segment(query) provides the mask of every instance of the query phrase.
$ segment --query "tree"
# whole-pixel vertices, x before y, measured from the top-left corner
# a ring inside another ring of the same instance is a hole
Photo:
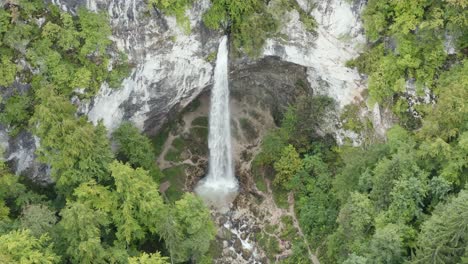
[[[393,224],[389,224],[382,228],[377,228],[376,232],[372,238],[370,244],[370,252],[368,257],[367,257],[370,261],[370,263],[383,264],[396,264],[404,262],[404,257],[403,240],[401,236],[400,231],[399,225]]]
[[[1,123],[9,125],[14,131],[18,131],[22,126],[26,125],[30,118],[32,113],[32,99],[29,94],[24,94],[20,95],[16,94],[7,99],[3,108],[3,110],[0,114],[0,121]]]
[[[338,204],[333,192],[331,190],[331,173],[326,163],[321,159],[319,155],[309,156],[307,154],[303,160],[304,171],[297,173],[294,177],[294,185],[293,189],[295,193],[295,197],[296,201],[295,206],[296,212],[303,231],[308,237],[311,245],[318,246],[326,240],[326,236],[333,232],[336,224],[336,218],[338,214]],[[299,176],[302,179],[296,180]]]
[[[468,190],[462,190],[459,194],[450,201],[435,208],[431,217],[423,223],[417,242],[417,251],[413,263],[427,263],[431,264],[444,263],[461,263],[461,257],[465,254],[468,244]]]
[[[189,193],[185,193],[181,200],[176,201],[174,211],[176,225],[175,236],[176,241],[173,242],[174,248],[173,257],[176,262],[182,262],[190,260],[198,261],[208,250],[211,242],[214,238],[216,233],[216,230],[211,218],[210,212],[201,199],[193,194]]]
[[[159,252],[152,254],[143,253],[139,256],[137,257],[133,257],[129,258],[129,264],[166,264],[170,263],[166,260],[169,258],[163,257],[161,256]]]
[[[438,87],[435,92],[438,96],[437,105],[429,105],[423,109],[424,113],[428,116],[423,119],[422,135],[429,138],[439,137],[445,141],[449,141],[460,135],[462,131],[468,129],[463,124],[468,123],[468,92],[466,88],[468,85],[468,77],[466,73],[468,70],[468,61],[464,60],[461,64],[454,67],[452,69],[441,76]]]
[[[106,50],[113,42],[108,38],[112,34],[107,14],[105,12],[95,13],[88,10],[84,8],[80,8],[78,11],[78,20],[81,30],[79,34],[84,42],[84,43],[80,50],[80,56],[82,60],[87,60],[87,56],[91,56],[99,58],[105,58]]]
[[[4,55],[0,57],[0,86],[4,86],[6,87],[12,85],[12,84],[14,80],[18,69],[15,63],[11,62],[11,58]]]
[[[393,189],[390,194],[392,200],[388,210],[389,218],[396,222],[403,221],[405,224],[420,217],[421,217],[424,203],[423,203],[426,196],[427,190],[427,183],[423,180],[419,179],[415,177],[411,177],[406,179],[400,179],[396,181]]]
[[[52,170],[51,175],[56,182],[59,192],[65,196],[69,196],[75,187],[79,186],[82,182],[87,182],[93,179],[102,182],[109,180],[108,164],[112,161],[113,156],[109,144],[105,127],[101,124],[95,127],[83,117],[76,119],[74,114],[75,108],[66,98],[54,92],[53,87],[45,87],[36,92],[36,96],[42,102],[36,106],[34,114],[30,122],[34,127],[34,131],[41,139],[41,145],[38,151],[38,157],[40,161],[51,165]]]
[[[159,193],[159,186],[152,180],[147,171],[140,168],[134,169],[127,164],[116,161],[110,164],[110,170],[115,183],[115,194],[118,207],[112,216],[117,228],[116,235],[119,241],[128,245],[135,241],[143,238],[148,233],[157,233],[161,231],[161,223],[165,213],[167,213],[161,197]]]
[[[359,256],[353,253],[342,263],[345,264],[368,264],[369,262],[368,258],[361,256]]]
[[[47,206],[40,204],[31,204],[24,207],[22,213],[20,217],[20,227],[29,229],[31,234],[36,237],[39,237],[51,231],[52,227],[56,224],[57,220],[56,212],[51,210]]]
[[[149,139],[140,133],[131,123],[127,122],[121,125],[112,135],[114,140],[116,141],[117,148],[117,158],[122,161],[130,163],[134,169],[140,167],[148,171],[154,180],[159,180],[162,175],[159,169],[156,165],[156,160],[155,151]]]
[[[60,257],[54,253],[50,244],[49,243],[49,238],[47,235],[43,235],[38,238],[34,237],[27,228],[22,230],[13,231],[7,234],[0,236],[0,258],[4,264],[5,263],[40,264],[49,264],[60,263]]]
[[[277,173],[274,180],[274,184],[286,188],[289,182],[292,178],[302,167],[302,161],[299,156],[296,150],[292,145],[289,145],[283,149],[282,154],[280,159],[274,163],[274,167]]]
[[[111,221],[111,220],[107,213],[100,210],[94,210],[88,206],[80,202],[68,202],[66,206],[60,213],[62,219],[59,223],[60,236],[65,242],[65,254],[69,259],[75,263],[82,263],[86,264],[97,263],[107,263],[107,252],[105,247],[102,243],[101,237],[103,236],[101,229],[102,230],[108,227]]]
[[[336,231],[328,237],[327,244],[327,253],[328,257],[338,262],[343,262],[348,258],[349,254],[354,253],[361,256],[368,252],[369,238],[371,234],[374,223],[375,210],[371,200],[364,194],[354,192],[351,193],[349,201],[342,207],[337,218],[338,227]]]

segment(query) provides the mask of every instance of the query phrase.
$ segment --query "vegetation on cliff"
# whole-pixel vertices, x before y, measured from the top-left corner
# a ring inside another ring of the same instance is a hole
[[[325,135],[314,136],[314,122],[303,120],[304,116],[314,116],[318,122],[323,113],[319,111],[308,111],[301,101],[286,113],[281,126],[264,138],[261,152],[256,160],[267,171],[275,170],[274,182],[295,195],[296,214],[307,241],[323,263],[465,263],[468,259],[468,223],[465,212],[468,207],[467,191],[468,175],[468,107],[467,17],[465,1],[386,1],[370,0],[363,13],[364,25],[369,41],[368,50],[347,64],[369,76],[369,96],[372,101],[392,108],[400,123],[387,131],[386,140],[364,138],[363,144],[357,148],[350,145],[337,146]],[[342,118],[346,128],[358,132],[365,132],[370,126],[359,117],[359,106],[348,106]],[[415,83],[417,94],[431,93],[434,103],[415,105],[412,113],[405,97],[407,79]],[[309,263],[307,248],[297,241],[292,255],[285,263]],[[304,131],[301,126],[313,129]]]
[[[150,141],[131,125],[126,123],[115,131],[112,138],[117,149],[114,155],[106,128],[101,124],[94,126],[85,117],[76,115],[76,106],[71,103],[71,97],[86,98],[94,95],[104,81],[118,88],[129,68],[123,55],[116,54],[110,37],[111,31],[106,13],[94,13],[81,8],[73,16],[41,1],[20,0],[7,2],[0,10],[0,86],[8,87],[13,92],[0,101],[0,122],[9,128],[11,137],[24,128],[40,138],[40,147],[37,151],[38,160],[50,166],[50,173],[55,184],[45,187],[37,186],[22,178],[12,175],[4,162],[0,162],[0,262],[19,263],[161,263],[209,260],[208,248],[215,235],[215,228],[208,210],[199,198],[187,193],[174,203],[165,200],[159,193],[159,181],[163,176],[155,164],[155,152]]]

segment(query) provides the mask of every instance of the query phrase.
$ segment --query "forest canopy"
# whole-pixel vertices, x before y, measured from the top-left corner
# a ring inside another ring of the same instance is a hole
[[[295,215],[305,237],[304,241],[294,240],[289,256],[280,263],[309,263],[309,251],[313,251],[323,263],[369,264],[394,263],[468,263],[468,22],[468,3],[464,0],[420,0],[408,1],[368,0],[362,14],[367,43],[360,55],[346,64],[368,78],[368,97],[370,104],[391,110],[394,123],[383,138],[376,137],[372,122],[358,113],[362,105],[347,105],[340,117],[342,128],[362,136],[362,144],[337,144],[334,135],[323,133],[320,128],[327,114],[335,109],[335,101],[325,96],[301,97],[285,111],[281,124],[262,139],[260,151],[254,159],[253,170],[271,179],[277,203],[293,198]],[[73,15],[41,0],[17,0],[5,2],[0,10],[0,86],[10,89],[0,100],[0,123],[7,128],[11,138],[26,130],[41,140],[36,154],[39,161],[47,165],[54,184],[40,187],[24,177],[13,175],[5,162],[0,161],[0,260],[9,263],[65,263],[212,263],[211,249],[217,232],[210,211],[196,195],[187,192],[174,202],[159,191],[160,180],[166,176],[156,165],[156,152],[151,141],[130,123],[123,123],[111,134],[101,122],[95,125],[79,114],[71,98],[88,99],[95,95],[104,82],[117,90],[131,69],[126,56],[118,52],[110,37],[112,33],[107,13],[78,8]],[[236,55],[254,58],[259,55],[267,39],[277,36],[285,12],[297,12],[305,29],[313,34],[318,23],[296,1],[236,0],[213,0],[201,19],[207,28],[229,33]],[[148,5],[176,18],[180,26],[188,33],[191,25],[185,12],[196,0],[147,0]],[[418,103],[410,102],[408,89],[414,89]],[[431,100],[423,103],[425,95]]]
[[[174,203],[168,201],[159,191],[160,170],[155,163],[155,152],[150,140],[129,123],[124,123],[109,138],[106,129],[102,124],[94,125],[83,116],[76,116],[77,109],[70,99],[76,97],[83,99],[93,97],[104,82],[118,89],[130,68],[124,55],[118,53],[110,39],[111,31],[107,15],[79,8],[75,15],[60,11],[58,7],[40,0],[19,0],[6,3],[0,10],[0,86],[11,87],[12,93],[0,100],[0,122],[7,127],[12,137],[24,129],[40,138],[40,146],[36,153],[39,161],[48,165],[54,184],[45,187],[36,185],[22,177],[12,175],[4,162],[0,161],[0,262],[13,263],[155,263],[160,264],[174,262],[178,263],[212,258],[208,250],[215,234],[215,228],[208,210],[200,199],[192,194],[186,194]],[[115,153],[110,149],[113,141],[118,148]],[[17,84],[28,84],[27,90]]]

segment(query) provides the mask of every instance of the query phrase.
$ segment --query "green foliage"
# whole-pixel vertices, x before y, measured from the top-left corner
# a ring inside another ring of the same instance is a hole
[[[127,165],[115,161],[109,166],[115,183],[118,208],[113,217],[117,227],[117,231],[116,235],[119,240],[128,244],[135,240],[142,239],[147,232],[155,233],[160,231],[159,223],[164,213],[163,201],[158,192],[159,188],[157,184],[153,181],[146,171],[140,168],[134,169]]]
[[[137,128],[130,123],[126,122],[121,125],[118,129],[114,131],[112,135],[117,145],[117,156],[121,161],[130,163],[134,169],[140,167],[148,171],[153,179],[157,181],[162,177],[161,173],[155,162],[156,160],[155,152],[149,139],[145,136],[140,134]]]
[[[395,263],[395,264],[404,262],[403,241],[401,234],[400,227],[394,224],[390,224],[382,228],[377,228],[373,237],[371,241],[369,250],[370,252],[368,258],[370,261],[370,263]]]
[[[182,196],[184,192],[186,175],[185,168],[187,168],[183,165],[178,165],[180,166],[176,166],[163,170],[164,178],[161,179],[161,182],[169,181],[170,187],[166,190],[165,195],[168,199],[170,202],[174,202],[182,197]]]
[[[3,39],[0,43],[1,68],[0,73],[0,85],[9,86],[17,73],[17,66],[12,61],[12,57],[17,61],[24,60],[33,67],[24,70],[21,74],[25,74],[26,81],[33,75],[58,87],[64,96],[69,96],[77,89],[82,90],[83,94],[77,93],[82,97],[88,97],[94,95],[100,87],[101,83],[107,80],[115,87],[120,86],[115,83],[123,80],[122,75],[128,74],[128,69],[125,57],[116,59],[109,65],[112,40],[110,40],[111,31],[107,15],[103,13],[94,13],[82,8],[77,11],[77,16],[73,16],[67,13],[59,11],[57,7],[50,5],[46,7],[41,1],[20,1],[13,5],[7,5],[5,11],[0,14],[0,23],[9,29],[4,32]],[[42,27],[38,27],[36,20],[45,19]],[[113,73],[107,70],[110,65],[114,69]],[[34,86],[36,88],[46,85],[42,83]],[[12,52],[3,52],[7,50]]]
[[[0,259],[5,263],[18,263],[31,264],[35,263],[46,264],[60,263],[60,257],[54,253],[50,245],[48,236],[44,235],[38,238],[34,237],[27,229],[17,231],[13,231],[7,234],[0,236]]]
[[[14,95],[5,100],[5,103],[3,107],[3,111],[0,114],[0,123],[6,124],[10,126],[10,127],[14,132],[18,131],[26,126],[32,114],[32,109],[33,103],[31,97],[27,94],[23,94],[21,95]]]
[[[13,82],[15,78],[18,68],[11,60],[12,59],[4,55],[0,57],[0,86],[10,86]]]
[[[61,236],[65,241],[65,255],[74,262],[79,263],[106,263],[107,254],[105,247],[102,243],[101,238],[103,234],[101,230],[109,226],[110,222],[109,216],[104,212],[100,210],[94,210],[88,206],[80,202],[69,202],[65,208],[60,213],[62,219],[59,223],[59,227],[61,231]]]
[[[56,212],[53,211],[44,205],[38,204],[31,204],[24,207],[22,213],[20,217],[20,226],[25,229],[29,229],[34,237],[39,237],[51,231],[52,227],[56,224],[57,220]]]
[[[74,118],[75,107],[62,96],[56,94],[51,87],[45,87],[36,92],[36,96],[40,102],[35,108],[35,112],[31,120],[35,134],[41,138],[41,146],[38,151],[39,160],[52,166],[51,176],[56,180],[58,191],[65,195],[70,195],[72,190],[80,184],[93,179],[100,181],[105,181],[109,179],[107,166],[111,161],[113,157],[109,144],[104,126],[101,124],[95,127],[84,118]]]
[[[336,218],[338,214],[337,205],[337,201],[331,189],[331,172],[327,164],[323,161],[319,155],[310,156],[306,155],[303,160],[303,168],[300,172],[296,174],[292,184],[295,191],[296,201],[296,212],[298,219],[303,231],[313,246],[319,246],[319,243],[325,239],[327,235],[331,233],[335,227]]]
[[[466,232],[468,225],[468,191],[462,190],[459,194],[445,205],[441,205],[435,209],[432,215],[422,226],[420,235],[418,236],[416,256],[413,263],[462,263],[461,258],[466,251],[468,244],[468,232]]]
[[[142,253],[141,256],[137,257],[133,257],[129,258],[129,264],[166,264],[170,262],[166,261],[169,259],[161,256],[159,252],[156,253],[152,253],[148,254],[146,253]]]
[[[341,115],[340,118],[344,128],[348,130],[354,131],[358,133],[360,132],[364,129],[365,125],[360,119],[360,115],[359,110],[360,110],[360,106],[356,104],[350,104],[345,106]]]
[[[94,60],[100,59],[104,59],[105,57],[106,48],[112,43],[109,37],[111,34],[111,29],[108,20],[107,14],[103,12],[99,13],[91,12],[83,8],[78,10],[78,21],[80,26],[81,32],[79,32],[80,37],[85,41],[79,52],[83,58],[87,56],[92,56]],[[65,15],[61,17],[66,28],[71,23],[71,19]]]
[[[295,149],[292,145],[289,145],[283,149],[282,154],[280,159],[274,163],[274,167],[277,173],[274,180],[274,184],[281,186],[285,188],[294,175],[301,169],[302,165],[302,161],[299,156],[299,155]]]
[[[155,152],[150,141],[129,124],[123,124],[113,135],[117,148],[117,157],[128,164],[114,160],[107,132],[101,122],[95,126],[84,117],[76,116],[76,108],[70,101],[70,96],[88,97],[94,94],[104,81],[108,81],[111,87],[117,87],[129,70],[124,54],[111,60],[112,46],[109,37],[111,32],[107,16],[103,13],[95,13],[79,8],[75,16],[62,12],[54,5],[45,6],[42,0],[19,0],[5,6],[0,12],[0,86],[9,86],[15,78],[32,86],[28,92],[9,96],[0,104],[0,121],[14,130],[27,128],[40,138],[40,146],[37,151],[38,160],[50,166],[54,184],[46,191],[41,187],[29,183],[21,184],[18,177],[10,174],[5,164],[0,161],[0,263],[168,263],[168,259],[158,253],[150,254],[142,252],[146,245],[153,245],[154,250],[165,252],[163,246],[175,245],[177,261],[202,260],[215,234],[214,225],[208,210],[198,198],[186,196],[174,205],[164,203],[155,180],[162,176],[155,164]],[[15,64],[24,60],[29,67],[20,70]],[[45,19],[39,28],[37,19]],[[206,135],[207,129],[204,125],[203,130],[200,134]],[[186,143],[173,141],[179,147]]]
[[[193,0],[149,0],[148,3],[150,7],[153,6],[161,10],[169,15],[175,16],[179,25],[184,29],[186,33],[190,33],[190,22],[188,18],[185,13],[186,9],[193,3]]]
[[[449,41],[457,43],[460,53],[467,44],[466,38],[468,22],[464,9],[467,5],[455,1],[448,4],[442,1],[433,1],[419,0],[411,2],[370,0],[363,13],[364,26],[368,38],[375,43],[357,59],[350,61],[347,65],[351,67],[356,67],[361,72],[369,75],[369,90],[371,98],[375,101],[381,103],[390,101],[395,94],[401,94],[404,90],[404,79],[415,79],[419,92],[424,86],[433,89],[441,72],[445,70],[444,65],[447,65],[447,55],[444,49],[444,41]],[[446,32],[453,32],[453,35],[448,36]]]
[[[461,64],[454,67],[449,71],[443,74],[439,80],[439,84],[435,92],[438,97],[437,104],[433,107],[429,106],[422,111],[428,116],[423,121],[423,125],[422,132],[425,137],[439,137],[444,140],[450,140],[459,135],[462,131],[467,129],[468,117],[468,98],[468,77],[466,73],[468,70],[468,61],[464,60]]]
[[[281,0],[277,1],[253,0],[242,1],[234,0],[212,0],[212,5],[203,16],[203,22],[208,28],[215,29],[223,29],[229,31],[232,41],[233,47],[239,52],[243,52],[251,57],[255,57],[259,56],[267,38],[276,36],[286,11],[296,10],[299,13],[300,19],[307,31],[314,32],[317,25],[313,17],[310,16],[311,10],[304,11],[296,1],[285,1]]]
[[[177,223],[173,230],[174,234],[170,236],[173,240],[169,239],[168,243],[171,245],[170,250],[172,256],[176,262],[181,262],[189,260],[199,260],[208,250],[210,245],[210,241],[214,239],[216,232],[215,226],[211,220],[211,216],[209,211],[205,206],[200,198],[190,193],[185,193],[181,199],[175,203],[174,214],[174,218]]]
[[[259,246],[265,251],[268,258],[272,263],[275,259],[275,256],[280,252],[278,239],[277,241],[276,237],[270,235],[264,232],[263,232],[259,234],[257,238]]]

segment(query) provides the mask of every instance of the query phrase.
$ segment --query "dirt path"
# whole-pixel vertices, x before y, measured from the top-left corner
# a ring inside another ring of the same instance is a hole
[[[294,196],[292,192],[291,191],[288,195],[289,211],[290,216],[293,218],[294,227],[297,229],[304,242],[306,246],[308,251],[309,257],[313,264],[320,264],[319,260],[318,259],[315,254],[313,254],[308,242],[300,226],[295,214],[294,207],[295,202],[294,200]]]

